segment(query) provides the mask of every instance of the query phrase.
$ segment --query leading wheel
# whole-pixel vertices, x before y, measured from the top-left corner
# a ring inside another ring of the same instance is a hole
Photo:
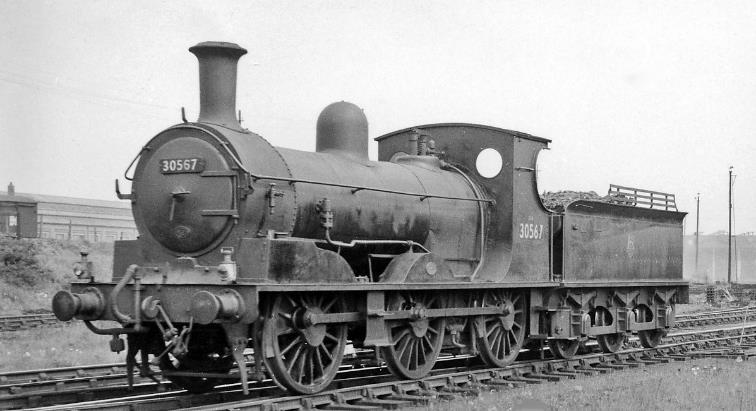
[[[556,358],[569,359],[574,357],[581,345],[580,341],[576,339],[575,340],[559,339],[548,340],[550,350]]]
[[[666,332],[661,329],[655,329],[653,330],[642,330],[638,332],[638,336],[642,346],[646,348],[653,348],[657,347],[660,343],[662,338],[665,336]]]
[[[526,318],[525,303],[525,297],[521,294],[513,291],[503,290],[491,290],[484,293],[480,302],[482,307],[500,307],[503,311],[503,315],[488,315],[477,321],[478,326],[483,328],[479,332],[480,336],[477,341],[481,359],[490,366],[497,367],[504,367],[514,361],[523,345],[525,338],[525,322]]]
[[[413,316],[409,319],[386,321],[386,327],[391,345],[380,348],[382,357],[386,361],[387,367],[393,374],[408,379],[418,379],[427,375],[434,366],[442,347],[446,326],[444,317],[426,318],[423,314],[425,309],[443,308],[443,300],[438,294],[428,293],[403,293],[390,296],[386,305],[388,311],[412,311]]]
[[[262,334],[262,346],[266,349],[264,357],[265,364],[275,382],[294,393],[311,394],[325,389],[333,380],[341,363],[347,338],[347,324],[341,323],[311,324],[309,320],[313,314],[321,314],[345,312],[346,308],[342,298],[334,294],[310,294],[299,293],[278,295],[268,306]]]

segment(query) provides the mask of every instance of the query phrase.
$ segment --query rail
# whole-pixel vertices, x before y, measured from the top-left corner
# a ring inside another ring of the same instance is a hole
[[[341,370],[330,390],[316,394],[298,396],[284,393],[269,380],[259,383],[252,389],[252,396],[243,396],[238,384],[228,384],[224,390],[204,394],[192,395],[182,391],[172,391],[168,384],[146,383],[135,392],[125,393],[123,386],[117,387],[116,383],[90,377],[90,386],[80,388],[73,392],[67,391],[64,385],[56,384],[58,390],[45,391],[19,384],[4,395],[0,394],[0,408],[50,407],[44,409],[117,410],[148,409],[232,409],[239,410],[360,409],[394,409],[418,405],[426,405],[438,399],[450,400],[477,393],[482,390],[520,387],[531,384],[604,374],[613,371],[705,357],[747,359],[756,355],[756,327],[750,325],[713,330],[687,332],[668,336],[669,341],[658,347],[646,349],[630,346],[616,353],[600,353],[594,352],[568,359],[539,358],[531,356],[504,368],[490,368],[465,362],[463,358],[447,358],[448,363],[442,365],[420,380],[398,380],[381,367],[354,368]]]
[[[42,313],[38,314],[33,314],[10,316],[4,316],[0,317],[0,332],[11,331],[24,330],[32,328],[47,326],[53,326],[65,324],[60,322],[53,313]]]

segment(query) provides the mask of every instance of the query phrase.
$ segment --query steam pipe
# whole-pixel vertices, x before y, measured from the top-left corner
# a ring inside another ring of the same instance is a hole
[[[137,276],[135,283],[135,318],[133,319],[129,316],[120,312],[117,306],[117,300],[118,296],[123,289],[136,275],[139,269],[138,265],[132,263],[127,269],[123,277],[112,291],[109,300],[110,309],[114,317],[123,325],[134,324],[134,329],[138,331],[142,331],[142,327],[140,313],[141,312],[140,301],[141,278]]]
[[[110,335],[131,334],[142,333],[147,331],[146,327],[142,327],[138,330],[135,328],[99,328],[94,325],[91,321],[85,320],[84,322],[87,328],[94,333],[100,335]]]
[[[392,244],[399,245],[405,245],[411,248],[417,247],[426,253],[431,252],[421,244],[410,240],[353,240],[348,243],[339,241],[332,240],[330,234],[330,228],[325,228],[325,239],[328,244],[335,247],[352,248],[358,245],[388,245]]]

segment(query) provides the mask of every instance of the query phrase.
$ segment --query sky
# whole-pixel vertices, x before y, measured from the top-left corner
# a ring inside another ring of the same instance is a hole
[[[349,101],[363,108],[369,121],[371,138],[408,126],[441,122],[471,122],[516,130],[553,140],[539,162],[539,190],[582,190],[605,194],[610,183],[676,194],[679,210],[689,212],[685,231],[695,232],[696,196],[700,193],[700,230],[705,233],[727,229],[729,166],[734,172],[734,233],[756,232],[756,215],[749,210],[756,197],[756,1],[536,1],[320,1],[76,1],[0,0],[0,190],[12,181],[19,192],[116,200],[113,186],[142,146],[162,129],[181,121],[180,108],[185,106],[189,120],[197,119],[199,102],[197,61],[187,48],[202,41],[234,41],[250,52],[240,60],[237,101],[245,126],[277,146],[314,151],[315,122],[320,111],[333,101]],[[378,146],[371,140],[370,153],[375,159]]]

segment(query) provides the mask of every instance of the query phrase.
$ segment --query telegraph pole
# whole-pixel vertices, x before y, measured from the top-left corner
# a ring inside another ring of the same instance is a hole
[[[732,176],[733,178],[732,171],[733,167],[731,165],[729,168],[729,182],[728,213],[728,263],[727,267],[728,277],[728,285],[731,284],[731,269],[732,247]]]
[[[697,200],[696,215],[696,222],[695,245],[695,263],[694,276],[698,277],[697,276],[699,272],[699,233],[700,211],[700,193],[697,193],[696,202]]]

